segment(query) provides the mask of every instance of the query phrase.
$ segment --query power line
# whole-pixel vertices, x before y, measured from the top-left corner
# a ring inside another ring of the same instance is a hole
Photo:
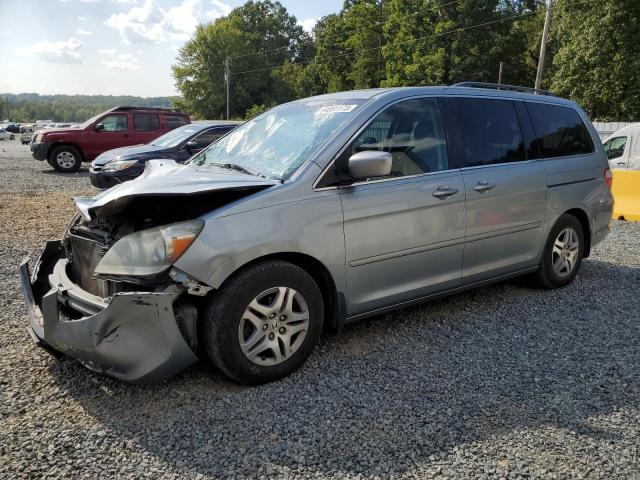
[[[432,38],[444,36],[464,31],[487,26],[511,20],[523,18],[538,13],[537,11],[531,11],[520,14],[474,25],[459,28],[447,31],[410,39],[404,43],[415,42]],[[343,57],[355,54],[359,54],[384,48],[383,45],[378,47],[373,47],[356,51],[344,53],[326,58],[329,60]],[[246,70],[238,72],[231,72],[230,75],[236,75],[271,70],[284,67],[285,65],[273,65],[268,67]],[[600,0],[583,0],[585,1],[576,2],[569,4],[563,4],[562,7],[566,7],[595,2]],[[286,65],[302,65],[312,62],[314,59],[297,62],[290,62]]]
[[[403,19],[432,11],[458,3],[463,0],[454,0],[449,2],[430,7],[424,10],[420,10],[415,12],[398,17],[398,18]],[[261,55],[291,48],[291,45],[285,46],[267,50],[263,50],[256,52],[233,56],[229,57],[233,59],[245,58],[251,56]],[[353,30],[356,31],[366,30],[378,25],[384,25],[387,20],[381,20]],[[379,16],[381,19],[382,15]]]

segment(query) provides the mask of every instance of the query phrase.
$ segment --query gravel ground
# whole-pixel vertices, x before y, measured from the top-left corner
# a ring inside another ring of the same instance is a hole
[[[327,336],[305,366],[287,379],[260,387],[242,387],[229,382],[201,363],[161,385],[135,387],[93,374],[71,360],[56,361],[33,345],[24,328],[26,320],[16,272],[21,257],[40,245],[44,239],[61,231],[72,210],[68,196],[91,193],[86,172],[70,176],[54,175],[48,165],[28,159],[27,148],[0,141],[0,199],[0,478],[268,478],[640,478],[640,224],[616,222],[608,239],[594,250],[573,285],[558,291],[533,290],[516,280],[348,326],[342,336]]]

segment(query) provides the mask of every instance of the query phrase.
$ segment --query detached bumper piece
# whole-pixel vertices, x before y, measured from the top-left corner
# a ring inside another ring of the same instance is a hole
[[[103,299],[83,290],[71,281],[67,274],[68,263],[60,241],[49,241],[30,276],[28,260],[23,261],[20,268],[21,282],[29,319],[29,329],[33,338],[45,348],[68,355],[78,360],[89,369],[125,381],[139,383],[152,383],[165,379],[197,361],[197,357],[189,347],[178,327],[174,314],[171,294],[151,292],[133,293],[117,293],[109,299]]]

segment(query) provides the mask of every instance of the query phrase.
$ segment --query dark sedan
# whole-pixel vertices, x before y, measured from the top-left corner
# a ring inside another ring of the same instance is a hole
[[[180,162],[184,162],[194,155],[238,126],[242,122],[226,121],[204,121],[182,126],[170,131],[147,144],[113,149],[100,154],[92,163],[90,169],[90,178],[93,186],[104,189],[135,178],[143,172],[147,161],[154,159],[170,159]]]

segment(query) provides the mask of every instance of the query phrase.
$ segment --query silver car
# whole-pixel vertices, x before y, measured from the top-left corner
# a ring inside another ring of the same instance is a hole
[[[339,329],[345,323],[527,273],[546,289],[565,286],[575,278],[583,258],[607,235],[612,212],[611,175],[601,141],[583,111],[573,103],[538,91],[464,83],[456,86],[351,91],[309,98],[278,106],[240,126],[182,166],[170,160],[150,160],[142,176],[90,198],[75,199],[78,211],[61,240],[49,241],[32,273],[25,261],[20,272],[34,341],[80,360],[89,369],[131,382],[154,382],[179,372],[205,354],[234,381],[256,384],[282,378],[304,362],[327,327]]]

